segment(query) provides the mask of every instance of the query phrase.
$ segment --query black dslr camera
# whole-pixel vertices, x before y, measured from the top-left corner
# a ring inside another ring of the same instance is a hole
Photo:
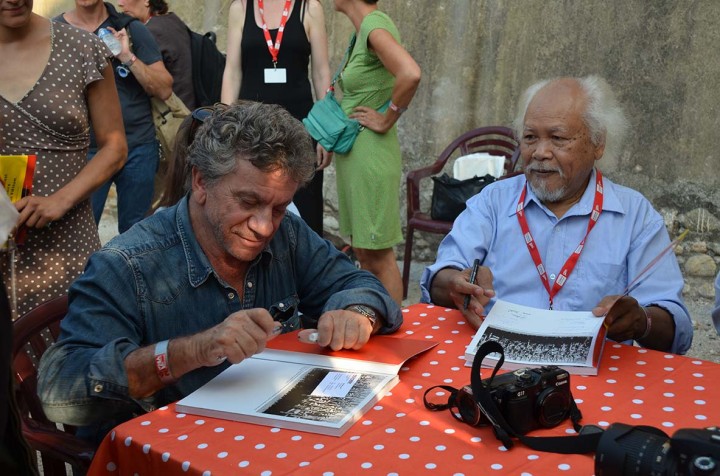
[[[720,475],[720,430],[716,427],[705,429],[681,429],[676,431],[670,439],[661,429],[645,426],[631,426],[615,422],[606,429],[598,443],[595,459],[595,475],[600,476],[631,475],[690,475],[695,476],[704,475]]]
[[[555,427],[567,418],[570,413],[572,397],[570,389],[568,372],[556,366],[544,366],[539,368],[525,368],[497,376],[491,381],[484,378],[483,382],[503,417],[517,434],[523,435],[535,429]],[[475,399],[470,386],[465,386],[459,390],[455,401],[459,411],[462,421],[474,426],[490,423]]]

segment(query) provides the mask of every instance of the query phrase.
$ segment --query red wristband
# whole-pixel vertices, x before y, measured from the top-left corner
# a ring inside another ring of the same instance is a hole
[[[156,372],[161,382],[165,384],[170,384],[176,382],[169,369],[168,348],[169,340],[159,342],[155,346],[154,357]]]

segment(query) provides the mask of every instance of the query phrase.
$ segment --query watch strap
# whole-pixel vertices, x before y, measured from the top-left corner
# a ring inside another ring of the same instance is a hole
[[[347,307],[346,309],[351,311],[356,312],[366,317],[370,322],[373,329],[374,329],[378,321],[378,316],[375,310],[368,306],[359,304],[355,304]]]

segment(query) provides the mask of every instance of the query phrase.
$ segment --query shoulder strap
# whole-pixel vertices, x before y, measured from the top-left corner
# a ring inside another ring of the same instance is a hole
[[[330,89],[334,89],[334,86],[339,76],[342,72],[346,66],[349,59],[350,54],[354,46],[356,39],[356,33],[353,33],[350,39],[349,44],[346,50],[342,60],[337,70],[332,79]]]

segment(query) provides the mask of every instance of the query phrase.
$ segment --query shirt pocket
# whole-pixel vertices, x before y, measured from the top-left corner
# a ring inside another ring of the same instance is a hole
[[[577,279],[573,286],[573,295],[577,302],[573,304],[573,308],[579,310],[590,310],[598,304],[603,297],[610,295],[616,295],[622,293],[627,282],[627,268],[624,261],[618,262],[614,262],[594,260],[588,260],[578,265],[577,274]],[[569,282],[573,279],[571,275]]]

